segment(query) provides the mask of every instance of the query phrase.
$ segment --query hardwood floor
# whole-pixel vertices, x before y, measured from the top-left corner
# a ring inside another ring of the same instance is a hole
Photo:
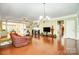
[[[33,37],[32,39],[32,43],[31,43],[26,46],[18,48],[12,46],[7,48],[0,48],[0,51],[1,55],[60,55],[65,54],[65,48],[64,50],[60,43],[58,43],[56,39],[52,40],[52,38],[46,37],[35,38]]]

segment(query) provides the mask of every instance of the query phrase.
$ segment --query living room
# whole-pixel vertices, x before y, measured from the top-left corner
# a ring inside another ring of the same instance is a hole
[[[78,34],[79,34],[78,28],[79,22],[79,12],[78,14],[79,9],[77,8],[79,5],[78,3],[73,4],[73,3],[66,4],[62,3],[53,4],[49,3],[50,4],[46,3],[22,3],[24,4],[20,3],[21,4],[15,3],[10,3],[12,4],[7,3],[3,3],[1,4],[0,5],[1,14],[0,19],[0,54],[3,55],[61,55],[76,54],[74,55],[79,54],[79,45],[78,47],[79,42],[79,38]],[[65,6],[64,7],[64,8],[61,7]],[[10,11],[9,12],[9,13],[6,12]],[[54,9],[56,10],[53,10]],[[68,10],[65,10],[66,9]],[[41,16],[42,15],[44,16]]]

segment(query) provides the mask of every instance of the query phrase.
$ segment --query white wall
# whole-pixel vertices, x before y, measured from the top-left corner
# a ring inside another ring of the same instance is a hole
[[[76,15],[78,15],[77,20],[77,51],[79,55],[79,13]]]
[[[76,38],[76,36],[77,32],[76,34],[77,27],[76,29],[77,24],[76,26],[77,17],[75,16],[73,17],[66,18],[64,22],[65,26],[64,25],[65,29],[65,33],[64,37],[67,38],[77,39]]]
[[[49,20],[41,20],[39,24],[40,32],[41,33],[43,33],[43,27],[48,27],[52,28],[53,25],[54,27],[54,34],[58,33],[56,31],[56,24],[57,26],[56,22],[57,24],[56,20],[51,19]]]

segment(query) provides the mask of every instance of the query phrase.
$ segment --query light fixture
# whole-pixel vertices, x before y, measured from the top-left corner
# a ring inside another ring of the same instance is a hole
[[[43,16],[41,16],[39,17],[40,21],[41,19],[45,20],[49,20],[51,18],[48,16],[46,16],[46,3],[43,3]]]
[[[44,12],[43,15],[44,19],[46,16],[45,10],[46,12],[45,7],[45,3],[43,3]]]
[[[41,16],[40,15],[39,20],[43,19],[43,16]]]

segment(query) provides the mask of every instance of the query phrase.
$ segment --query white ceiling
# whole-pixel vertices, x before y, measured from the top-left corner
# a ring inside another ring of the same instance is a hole
[[[26,17],[30,19],[33,19],[38,20],[39,18],[39,16],[43,16],[44,8],[42,3],[0,3],[0,16],[4,18],[4,17],[9,16],[7,17],[17,18]],[[77,13],[79,9],[79,4],[77,3],[47,3],[46,2],[45,7],[46,16],[48,16],[52,18],[59,17],[72,14]]]

